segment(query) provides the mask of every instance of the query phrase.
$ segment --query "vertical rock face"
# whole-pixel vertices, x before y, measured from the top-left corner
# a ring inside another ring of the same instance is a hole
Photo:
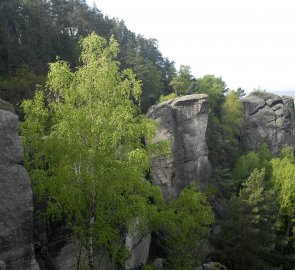
[[[0,99],[0,260],[7,269],[15,269],[19,270],[26,269],[39,269],[34,257],[33,240],[32,234],[33,230],[33,211],[31,181],[26,171],[22,165],[23,159],[23,151],[17,131],[18,127],[18,117],[13,113],[13,109]]]
[[[165,140],[170,140],[172,144],[172,155],[169,157],[163,157],[153,160],[151,168],[152,170],[153,183],[160,186],[165,197],[169,199],[177,196],[181,190],[193,181],[197,182],[198,186],[202,187],[204,183],[209,177],[211,173],[211,165],[208,159],[208,149],[205,137],[208,119],[208,98],[206,94],[193,95],[183,96],[175,99],[167,101],[151,107],[148,112],[148,116],[156,121],[158,125],[156,134],[155,143]]]
[[[267,143],[274,155],[278,154],[281,149],[286,146],[291,146],[294,150],[295,143],[294,102],[292,97],[287,97],[285,96],[281,97],[277,95],[263,92],[264,93],[259,93],[259,96],[249,96],[243,99],[242,99],[245,115],[245,124],[243,132],[243,143],[245,150],[249,151],[253,150],[257,150],[262,143]]]

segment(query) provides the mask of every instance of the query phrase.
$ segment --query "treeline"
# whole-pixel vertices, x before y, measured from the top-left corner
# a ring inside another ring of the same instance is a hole
[[[36,84],[44,85],[48,69],[48,63],[55,61],[57,56],[69,63],[71,67],[76,67],[80,62],[80,48],[78,44],[80,39],[93,32],[107,39],[114,35],[119,44],[120,52],[117,57],[121,69],[132,68],[138,79],[142,81],[142,110],[144,111],[158,100],[159,96],[171,92],[170,82],[175,73],[174,63],[162,55],[158,48],[157,40],[145,38],[132,32],[125,26],[124,22],[104,16],[95,6],[89,7],[84,0],[1,0],[0,5],[0,15],[1,19],[0,32],[0,97],[14,104],[25,98],[32,98]]]

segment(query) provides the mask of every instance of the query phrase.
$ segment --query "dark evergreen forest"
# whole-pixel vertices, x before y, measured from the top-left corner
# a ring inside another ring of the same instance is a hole
[[[117,59],[120,63],[120,69],[132,68],[138,79],[142,81],[142,110],[145,111],[159,99],[160,95],[173,92],[169,84],[172,78],[176,74],[174,63],[162,55],[158,48],[156,39],[147,39],[128,30],[123,21],[106,17],[95,7],[89,7],[84,0],[49,0],[45,1],[37,0],[26,1],[22,0],[1,0],[0,5],[1,18],[0,33],[0,94],[2,98],[16,105],[22,98],[31,98],[34,93],[36,84],[44,84],[48,68],[48,63],[55,61],[57,57],[70,63],[71,67],[76,67],[79,62],[80,49],[78,45],[80,38],[93,32],[108,39],[112,36],[118,41],[120,49]]]

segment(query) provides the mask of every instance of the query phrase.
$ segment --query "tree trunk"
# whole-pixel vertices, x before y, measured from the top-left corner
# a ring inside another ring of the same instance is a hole
[[[293,220],[295,214],[295,210],[289,220],[285,234],[286,239],[289,235],[290,231],[290,230],[292,226]],[[285,245],[283,245],[281,251],[281,255],[283,254],[285,247]]]
[[[90,233],[88,241],[88,262],[90,270],[94,270],[94,258],[93,241],[93,233],[94,215],[94,208],[95,207],[91,206],[91,212],[89,224],[90,224]]]
[[[79,253],[77,261],[77,270],[79,270],[81,257],[82,250],[83,244],[81,239],[80,244],[80,246]]]

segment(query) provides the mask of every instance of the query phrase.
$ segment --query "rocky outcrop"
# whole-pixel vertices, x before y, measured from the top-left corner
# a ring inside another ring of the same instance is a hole
[[[26,269],[39,269],[34,257],[33,238],[33,211],[31,181],[25,169],[22,165],[23,161],[23,151],[17,131],[18,127],[18,117],[13,112],[12,107],[0,99],[0,261],[3,269],[15,269],[19,270]]]
[[[242,139],[244,147],[246,151],[257,150],[262,143],[267,143],[274,155],[278,154],[281,149],[286,146],[290,146],[294,148],[295,144],[294,105],[293,97],[280,96],[269,93],[263,92],[256,95],[252,95],[242,99],[243,107],[244,105],[245,122]]]
[[[200,189],[209,177],[211,173],[211,165],[208,159],[208,149],[205,137],[208,119],[208,97],[204,94],[194,94],[175,98],[177,99],[167,101],[151,107],[148,112],[148,116],[156,121],[158,124],[154,143],[160,142],[166,140],[171,141],[172,147],[172,155],[160,157],[153,160],[151,165],[152,177],[153,184],[160,186],[165,197],[169,199],[177,196],[181,190],[193,181],[197,182]]]

